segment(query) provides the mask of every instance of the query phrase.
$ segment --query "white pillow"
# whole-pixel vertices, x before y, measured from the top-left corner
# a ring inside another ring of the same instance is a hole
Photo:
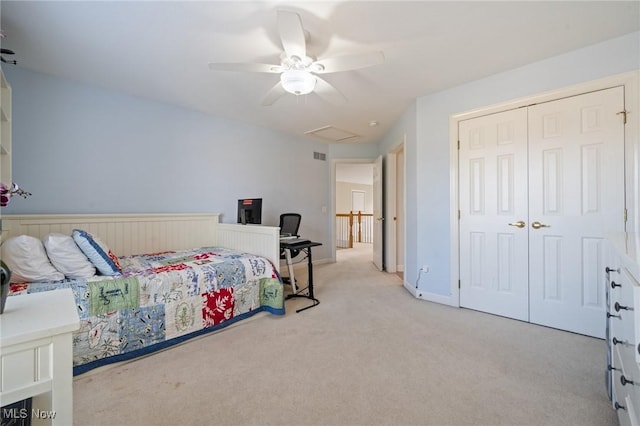
[[[12,272],[11,279],[12,283],[32,282],[55,281],[65,280],[64,274],[56,270],[48,258],[42,242],[37,238],[25,235],[13,237],[4,242],[1,247],[1,253],[2,259]]]
[[[48,257],[55,268],[62,273],[68,278],[88,278],[96,275],[96,270],[94,266],[87,257],[77,245],[71,236],[58,233],[50,233],[42,240]]]

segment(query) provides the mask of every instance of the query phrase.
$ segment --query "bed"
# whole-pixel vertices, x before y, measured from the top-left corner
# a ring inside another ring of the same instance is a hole
[[[7,243],[22,238],[45,240],[52,235],[71,235],[75,238],[83,232],[90,236],[99,236],[102,244],[112,253],[119,269],[117,274],[105,275],[99,270],[97,275],[83,278],[69,277],[53,281],[37,281],[11,284],[11,294],[20,294],[51,291],[62,288],[71,288],[75,297],[81,324],[80,329],[73,336],[73,368],[75,376],[107,364],[131,359],[163,349],[209,332],[216,331],[261,312],[284,315],[284,294],[279,272],[279,227],[221,224],[217,214],[186,214],[154,215],[2,215],[2,240]]]

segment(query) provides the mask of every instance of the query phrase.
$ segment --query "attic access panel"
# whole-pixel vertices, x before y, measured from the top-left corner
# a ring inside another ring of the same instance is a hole
[[[356,139],[361,136],[352,132],[335,127],[331,125],[323,127],[305,132],[305,136],[306,135],[314,136],[331,142],[341,142],[350,141]]]

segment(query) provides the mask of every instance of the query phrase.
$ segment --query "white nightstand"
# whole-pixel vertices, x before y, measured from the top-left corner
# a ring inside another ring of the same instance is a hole
[[[7,300],[4,312],[0,317],[0,405],[5,406],[33,396],[31,417],[32,424],[73,425],[72,332],[79,328],[79,319],[73,293],[69,288],[25,295],[10,296]]]

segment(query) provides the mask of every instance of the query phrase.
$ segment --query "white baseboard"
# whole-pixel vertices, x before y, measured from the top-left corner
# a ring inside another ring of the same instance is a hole
[[[416,288],[406,281],[404,281],[404,287],[416,298],[433,302],[455,307],[459,307],[457,300],[455,300],[450,296],[446,296],[429,292],[418,288]]]

